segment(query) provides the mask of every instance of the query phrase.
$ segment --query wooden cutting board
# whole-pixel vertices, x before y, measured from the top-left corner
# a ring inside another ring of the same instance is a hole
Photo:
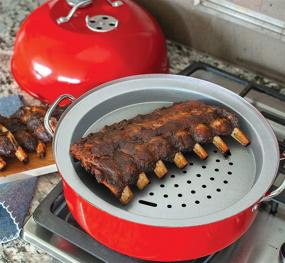
[[[0,184],[9,182],[21,179],[25,179],[29,177],[36,176],[56,172],[57,170],[53,156],[52,146],[50,143],[47,147],[47,151],[45,159],[41,159],[34,153],[29,153],[29,162],[26,164],[24,164],[15,158],[10,160],[5,160],[7,164],[6,168],[2,171],[0,171]]]

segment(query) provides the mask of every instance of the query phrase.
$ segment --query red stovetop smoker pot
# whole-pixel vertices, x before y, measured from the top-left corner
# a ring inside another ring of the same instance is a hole
[[[163,73],[168,72],[167,52],[163,35],[157,23],[148,13],[135,3],[129,0],[52,0],[44,4],[33,12],[23,23],[17,35],[14,47],[14,52],[11,65],[13,74],[19,86],[33,96],[47,103],[51,103],[61,94],[68,93],[78,97],[91,88],[107,81],[125,76],[148,73]]]
[[[272,192],[268,192],[275,179],[280,162],[285,157],[283,153],[279,161],[278,143],[273,131],[266,119],[248,102],[236,94],[215,84],[195,78],[166,74],[150,74],[146,75],[133,76],[106,83],[88,92],[72,103],[61,117],[57,125],[53,141],[54,156],[58,170],[62,177],[64,194],[69,209],[75,219],[84,230],[99,242],[112,249],[126,255],[146,260],[174,262],[199,258],[216,252],[230,245],[242,236],[248,229],[257,215],[258,207],[262,202],[271,200],[285,189],[285,181]],[[150,176],[151,184],[141,191],[133,187],[134,195],[133,199],[128,205],[122,206],[103,185],[97,184],[94,176],[88,176],[80,164],[70,156],[70,145],[91,132],[97,131],[106,125],[149,112],[154,109],[187,99],[197,99],[206,101],[210,104],[226,107],[237,114],[243,131],[247,134],[251,142],[250,146],[242,147],[232,140],[227,140],[232,155],[226,158],[216,152],[213,145],[206,145],[210,156],[203,162],[190,153],[189,160],[193,163],[182,170],[167,164],[168,173],[162,181]],[[45,115],[45,126],[52,136],[53,132],[49,124],[53,111],[62,99],[75,100],[72,96],[66,94],[58,98]]]

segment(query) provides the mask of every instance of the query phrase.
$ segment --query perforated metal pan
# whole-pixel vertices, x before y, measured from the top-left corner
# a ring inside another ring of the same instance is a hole
[[[276,138],[270,126],[261,114],[251,105],[241,97],[215,84],[194,78],[172,75],[142,75],[110,82],[91,91],[72,103],[59,122],[54,139],[54,154],[58,168],[63,178],[65,197],[72,213],[80,225],[92,236],[109,247],[125,254],[135,257],[154,260],[175,261],[196,258],[212,253],[228,245],[240,237],[248,228],[255,217],[258,204],[283,190],[285,183],[268,197],[264,196],[276,177],[280,157]],[[154,109],[188,99],[198,99],[214,105],[221,105],[236,113],[239,117],[241,128],[249,137],[251,145],[245,148],[229,138],[225,138],[231,150],[231,157],[225,158],[211,145],[204,146],[210,155],[206,161],[199,160],[192,152],[187,155],[189,165],[182,171],[169,163],[169,172],[162,181],[152,176],[150,185],[142,191],[136,191],[134,199],[126,206],[122,206],[103,186],[96,183],[94,177],[89,175],[79,164],[72,159],[69,153],[70,144],[92,132],[98,131],[105,125],[153,111]],[[60,100],[67,96],[62,96],[51,108],[46,117],[47,129],[49,115]]]

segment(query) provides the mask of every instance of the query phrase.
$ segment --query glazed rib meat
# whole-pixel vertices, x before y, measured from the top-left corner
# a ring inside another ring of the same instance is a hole
[[[6,166],[5,158],[17,157],[22,162],[28,162],[28,156],[25,151],[32,152],[36,152],[40,158],[44,158],[46,153],[46,144],[50,142],[52,138],[47,132],[44,127],[44,116],[47,110],[47,106],[23,106],[15,112],[12,116],[8,117],[0,116],[0,170]],[[54,129],[57,123],[57,121],[66,108],[67,107],[58,107],[51,118],[51,123]]]
[[[9,130],[10,130],[19,144],[27,150],[31,152],[35,150],[37,145],[37,141],[35,137],[31,134],[28,132],[27,127],[23,124],[16,118],[9,118],[2,116],[0,116],[0,123],[1,123]]]
[[[72,145],[70,150],[73,157],[81,162],[81,165],[95,176],[98,182],[104,184],[111,190],[113,194],[119,198],[122,203],[128,203],[132,196],[132,192],[128,185],[136,184],[140,190],[150,183],[146,173],[153,171],[160,178],[167,174],[167,169],[163,161],[174,162],[180,169],[187,165],[187,160],[183,157],[183,152],[193,151],[202,159],[207,158],[207,153],[200,144],[214,143],[223,154],[229,154],[229,149],[220,136],[226,136],[231,135],[243,145],[248,145],[249,141],[239,128],[238,119],[236,115],[221,107],[211,106],[199,101],[186,101],[184,102],[176,103],[171,106],[158,109],[149,114],[143,115],[139,115],[132,119],[119,122],[105,127],[97,133],[92,133],[78,142]]]
[[[44,127],[44,116],[47,110],[47,106],[23,106],[12,116],[17,119],[28,128],[26,129],[37,138],[45,143],[47,143],[51,141],[51,137],[50,136],[47,132]]]
[[[15,139],[21,147],[29,152],[37,152],[37,154],[40,158],[44,158],[46,153],[46,147],[45,143],[40,140],[28,130],[27,126],[21,122],[18,118],[14,117],[7,118],[7,117],[0,116],[0,123],[4,125],[13,135]]]

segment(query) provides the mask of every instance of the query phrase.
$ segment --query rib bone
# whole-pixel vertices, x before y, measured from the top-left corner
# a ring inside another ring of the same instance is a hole
[[[123,204],[125,204],[129,203],[129,202],[133,197],[133,192],[131,190],[129,186],[126,186],[123,191],[120,198],[120,202]]]
[[[41,158],[41,159],[45,157],[46,153],[46,144],[40,141],[39,140],[36,148],[36,150],[37,156]]]
[[[214,136],[213,141],[213,143],[218,149],[220,151],[225,155],[230,155],[230,151],[228,146],[227,145],[222,139],[220,136]]]
[[[168,170],[165,165],[160,159],[157,163],[156,161],[156,167],[155,165],[154,171],[157,177],[160,178],[164,177],[167,174]]]
[[[177,167],[181,169],[185,167],[188,163],[188,162],[184,156],[181,152],[177,152],[175,155],[174,160],[173,160]]]
[[[3,170],[5,168],[6,164],[6,163],[2,157],[0,157],[0,170]]]
[[[148,178],[144,172],[142,172],[141,174],[140,172],[137,182],[137,186],[139,190],[143,190],[150,182]]]
[[[208,156],[208,154],[204,148],[198,143],[196,143],[193,149],[193,151],[201,158],[199,159],[205,160]]]
[[[15,156],[22,162],[26,163],[28,160],[28,156],[22,148],[23,147],[19,146],[16,140],[13,135],[4,125],[0,124],[0,128],[1,132],[5,133],[7,137],[13,146],[15,150]]]
[[[244,146],[248,146],[250,143],[250,142],[246,135],[238,128],[234,128],[231,134],[232,137],[242,145]]]

